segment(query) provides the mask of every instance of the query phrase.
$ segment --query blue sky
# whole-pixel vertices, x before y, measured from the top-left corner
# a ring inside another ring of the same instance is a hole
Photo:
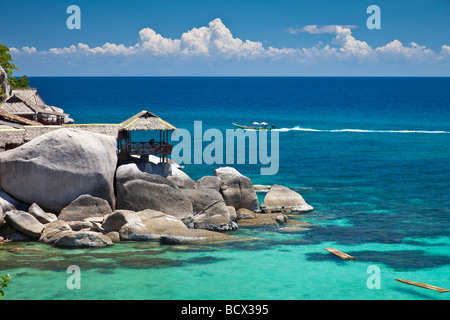
[[[41,75],[234,75],[272,75],[383,76],[450,76],[450,0],[410,0],[406,1],[366,0],[335,1],[313,0],[291,0],[271,1],[263,0],[219,1],[203,0],[183,1],[111,0],[107,1],[63,0],[0,0],[2,11],[0,42],[10,47],[15,64],[22,69],[16,74]],[[81,30],[69,30],[65,24],[70,15],[66,13],[67,6],[77,4],[81,10]],[[381,8],[381,29],[367,29],[366,22],[370,15],[366,11],[367,7],[374,4]],[[4,8],[15,14],[5,14]]]

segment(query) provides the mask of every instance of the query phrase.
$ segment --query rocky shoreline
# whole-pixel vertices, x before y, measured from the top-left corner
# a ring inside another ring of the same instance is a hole
[[[43,135],[15,149],[0,153],[0,241],[36,241],[62,248],[106,247],[120,241],[157,241],[174,244],[213,241],[234,241],[239,239],[228,232],[243,226],[260,225],[305,225],[294,219],[288,219],[288,215],[313,210],[298,193],[283,186],[254,186],[249,178],[230,167],[215,168],[213,175],[194,181],[175,164],[165,163],[119,163],[117,155],[117,143],[112,137],[76,129],[63,128]],[[267,192],[260,207],[256,194],[257,190]],[[164,170],[163,165],[170,165],[169,170]]]

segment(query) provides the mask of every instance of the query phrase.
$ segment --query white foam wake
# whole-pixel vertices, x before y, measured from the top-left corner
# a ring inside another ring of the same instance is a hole
[[[324,132],[335,133],[344,132],[367,133],[402,133],[406,134],[408,133],[431,134],[449,134],[449,131],[440,131],[418,130],[376,130],[354,129],[323,129],[303,128],[299,127],[301,126],[297,126],[292,128],[284,128],[274,129],[280,132],[298,131],[313,132]]]

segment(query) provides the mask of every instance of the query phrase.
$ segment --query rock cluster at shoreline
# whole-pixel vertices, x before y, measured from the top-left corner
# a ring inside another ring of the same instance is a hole
[[[141,171],[139,163],[118,164],[115,138],[75,129],[60,129],[43,135],[17,148],[0,154],[0,240],[13,241],[36,241],[63,248],[100,247],[110,246],[119,241],[160,241],[164,243],[181,243],[236,240],[238,238],[227,233],[243,225],[285,224],[296,220],[288,220],[286,214],[313,210],[299,194],[283,186],[273,185],[267,193],[263,203],[259,208],[256,192],[250,179],[231,167],[215,168],[213,176],[207,176],[195,181],[172,164],[169,176],[164,176]]]

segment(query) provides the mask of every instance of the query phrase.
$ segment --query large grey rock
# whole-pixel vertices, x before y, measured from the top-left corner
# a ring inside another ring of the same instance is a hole
[[[35,218],[30,214],[23,211],[14,210],[8,211],[5,215],[5,221],[12,227],[18,231],[23,233],[35,239],[39,238],[43,229],[44,229],[44,225]]]
[[[250,179],[239,173],[236,169],[229,167],[222,167],[224,168],[219,168],[214,171],[214,175],[222,179],[221,191],[220,191],[227,206],[233,206],[237,210],[240,208],[245,208],[253,211],[257,210],[259,205],[257,195]]]
[[[24,211],[28,211],[30,205],[22,202],[16,199],[10,195],[0,188],[0,205],[2,206],[5,213],[10,210],[16,209],[19,210]],[[1,175],[0,178],[1,180]]]
[[[209,188],[218,191],[220,191],[222,180],[220,177],[214,176],[206,176],[201,178],[197,181],[196,188]]]
[[[13,228],[9,225],[9,224],[5,223],[0,227],[0,237],[9,241],[16,241],[18,242],[31,241],[34,239],[33,238]]]
[[[40,241],[47,244],[52,244],[58,240],[63,234],[64,231],[72,231],[71,227],[69,225],[66,221],[60,220],[56,220],[45,225],[40,237],[39,240]]]
[[[200,214],[209,208],[214,206],[216,211],[224,216],[229,218],[229,214],[222,196],[219,192],[212,189],[181,189],[180,192],[190,200],[193,206],[193,210],[194,214]]]
[[[116,232],[118,229],[121,240],[145,241],[154,240],[160,240],[169,243],[185,243],[203,241],[213,241],[234,239],[234,237],[224,235],[220,233],[201,230],[188,229],[185,224],[176,218],[154,210],[147,209],[139,212],[135,212],[128,210],[117,210],[106,217],[103,226],[106,232]]]
[[[4,67],[0,66],[0,102],[3,100],[7,99],[9,96],[10,90],[10,86],[6,72],[3,68]]]
[[[229,210],[230,220],[232,221],[236,221],[237,219],[237,213],[235,208],[231,206],[227,206],[228,212]]]
[[[73,231],[80,231],[85,230],[92,231],[96,231],[92,223],[93,222],[85,221],[67,221],[68,224]]]
[[[121,240],[148,241],[149,240],[159,240],[162,233],[168,230],[186,230],[187,228],[185,224],[180,220],[174,217],[155,210],[148,209],[137,212],[134,212],[126,210],[117,210],[108,216],[103,223],[104,230],[109,232],[118,231]]]
[[[81,195],[67,206],[62,209],[58,217],[60,220],[69,221],[81,221],[88,218],[96,217],[100,217],[102,218],[112,212],[111,208],[109,204],[106,200],[88,195]]]
[[[114,245],[110,238],[100,233],[91,231],[63,231],[58,239],[52,244],[56,247],[67,248],[93,248],[104,247]]]
[[[170,170],[170,174],[167,177],[168,180],[173,182],[178,188],[183,189],[192,189],[196,187],[196,182],[188,176],[185,172],[181,170],[177,164],[171,164]]]
[[[28,204],[36,203],[46,211],[58,212],[82,194],[87,194],[107,200],[111,207],[114,207],[114,177],[117,161],[117,154],[116,140],[110,136],[88,132],[83,130],[63,128],[42,135],[19,147],[0,154],[0,177],[2,189],[17,199]]]
[[[222,180],[224,181],[229,179],[241,176],[243,175],[236,169],[232,167],[221,167],[214,170],[214,176],[218,177]]]
[[[121,242],[120,241],[120,236],[119,232],[115,231],[112,231],[105,234],[108,238],[110,238],[113,243]]]
[[[192,202],[195,214],[193,224],[194,228],[206,229],[216,231],[227,231],[237,229],[237,224],[230,222],[230,213],[220,193],[219,192],[209,188],[199,188],[197,189],[181,189],[181,192]]]
[[[153,209],[178,218],[187,224],[193,219],[193,206],[189,199],[178,190],[164,184],[153,183],[142,180],[133,180],[123,184],[122,193],[118,198],[117,205],[117,209],[122,209],[134,211],[141,211],[147,209]]]
[[[195,229],[204,229],[214,231],[229,231],[234,230],[238,228],[238,224],[236,222],[232,221],[228,218],[227,218],[220,214],[203,214],[195,216],[193,224]]]
[[[243,208],[241,208],[236,211],[236,220],[251,219],[255,219],[256,217],[256,213],[250,210]]]
[[[134,223],[132,222],[140,223],[140,219],[139,214],[133,211],[129,210],[121,210],[119,209],[106,216],[102,224],[102,226],[106,232],[110,232],[114,231],[118,232],[122,226],[128,223]]]
[[[33,216],[40,222],[43,224],[46,224],[57,220],[58,219],[56,215],[51,213],[48,213],[43,210],[35,203],[33,203],[29,208],[28,212]]]
[[[0,207],[1,207],[3,212],[5,213],[12,210],[16,209],[10,202],[5,199],[1,197],[0,198]]]
[[[286,213],[305,212],[312,211],[313,207],[306,203],[302,196],[296,192],[286,187],[279,185],[273,185],[268,192],[265,197],[261,206],[261,210],[266,213],[279,212]]]
[[[179,189],[175,184],[164,177],[160,175],[155,174],[151,174],[141,171],[135,163],[132,163],[119,166],[116,171],[115,181],[117,201],[117,208],[121,208],[119,203],[122,203],[122,196],[125,194],[123,186],[126,183],[135,180],[141,180],[153,183],[160,184],[164,184],[176,189]]]
[[[154,174],[166,177],[170,174],[171,168],[171,164],[167,162],[160,162],[160,161],[159,157],[155,156],[149,156],[149,160],[148,162],[144,161],[143,162],[141,158],[141,161],[137,163],[138,168],[143,172],[149,173],[150,174]]]
[[[120,165],[116,171],[116,178],[115,176],[116,182],[117,192],[120,193],[120,189],[122,185],[129,181],[138,179],[153,183],[165,184],[174,188],[177,188],[177,186],[166,178],[161,175],[157,174],[153,174],[141,171],[136,163],[130,163],[128,164]]]

